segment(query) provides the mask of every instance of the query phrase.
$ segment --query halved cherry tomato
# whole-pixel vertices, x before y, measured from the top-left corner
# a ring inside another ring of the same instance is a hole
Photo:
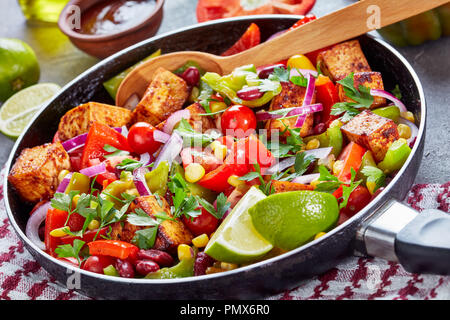
[[[88,230],[84,233],[82,237],[77,237],[68,235],[60,238],[61,243],[64,244],[69,244],[73,245],[73,241],[76,239],[84,241],[86,243],[92,242],[96,234],[98,239],[102,236],[106,236],[108,232],[108,227],[105,227],[99,230],[98,229],[92,230]]]
[[[184,215],[182,219],[184,223],[191,232],[196,236],[200,235],[205,233],[209,235],[217,229],[218,223],[218,219],[212,215],[206,210],[203,208],[201,208],[201,214],[194,218],[188,218]]]
[[[97,240],[92,242],[88,243],[90,255],[104,255],[113,257],[118,258],[124,260],[130,258],[136,257],[139,250],[138,247],[130,243],[118,240]]]
[[[253,111],[249,108],[245,106],[241,105],[233,105],[224,112],[221,117],[221,128],[224,135],[230,135],[239,138],[243,138],[248,136],[253,133],[256,129],[257,122],[256,117]]]
[[[245,144],[246,159],[249,165],[253,166],[256,162],[260,167],[262,175],[265,170],[274,164],[275,160],[271,153],[261,141],[254,135],[250,135],[249,137],[244,140],[238,141],[238,144],[243,141]]]
[[[222,54],[222,56],[228,56],[236,54],[249,49],[259,44],[260,44],[260,37],[261,39],[259,27],[254,23],[253,22],[237,42]]]
[[[59,260],[63,262],[71,265],[76,267],[80,267],[79,266],[78,260],[74,257],[67,257],[61,258],[63,257],[58,257],[57,260]]]
[[[158,150],[162,143],[155,140],[154,137],[154,132],[156,129],[151,124],[144,122],[138,122],[131,127],[128,134],[128,142],[133,151],[139,154],[148,153],[152,154]]]
[[[224,135],[216,139],[219,143],[226,146],[228,150],[231,150],[233,146],[234,142],[234,138],[233,137],[228,135]]]
[[[355,214],[361,210],[372,200],[372,196],[368,190],[368,189],[360,185],[353,190],[353,191],[350,195],[346,207],[340,209],[340,215],[338,224],[340,224],[352,217]],[[339,200],[342,196],[342,187],[338,188],[333,194]],[[341,200],[338,202],[342,202],[342,198]]]
[[[306,15],[306,16],[299,20],[290,27],[289,30],[292,30],[297,28],[305,24],[314,20],[316,20],[316,16],[311,14]]]
[[[82,269],[93,272],[101,274],[105,274],[104,273],[103,269],[114,263],[114,259],[108,256],[95,255],[91,255],[84,263],[83,262]]]
[[[97,122],[93,122],[89,130],[86,141],[81,160],[81,168],[89,167],[91,159],[98,159],[103,158],[104,155],[108,153],[108,152],[104,150],[105,145],[109,145],[121,150],[127,151],[131,151],[131,150],[128,144],[127,138],[112,128],[104,124]]]
[[[340,181],[345,182],[350,182],[351,178],[351,168],[356,172],[358,171],[362,161],[362,159],[367,150],[354,142],[350,142],[344,149],[338,158],[338,160],[343,160],[344,162],[342,169],[337,176]]]

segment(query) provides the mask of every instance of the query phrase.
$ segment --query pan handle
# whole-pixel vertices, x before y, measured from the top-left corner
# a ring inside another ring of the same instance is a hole
[[[395,200],[389,200],[364,221],[357,232],[355,247],[356,255],[366,255],[378,257],[391,261],[400,262],[407,272],[418,273],[427,273],[445,275],[450,274],[450,215],[442,211],[433,209],[425,210],[420,213],[409,207]]]

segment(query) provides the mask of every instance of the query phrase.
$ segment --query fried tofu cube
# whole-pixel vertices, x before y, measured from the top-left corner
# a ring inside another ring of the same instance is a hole
[[[190,111],[190,119],[186,119],[195,131],[204,133],[211,129],[216,129],[214,121],[211,117],[207,116],[201,116],[200,114],[207,113],[199,103],[195,103],[185,108]],[[159,124],[155,127],[159,130],[162,130],[164,126],[166,121],[164,121]]]
[[[274,193],[279,193],[291,191],[310,190],[314,190],[314,187],[310,185],[306,185],[304,184],[286,181],[273,180],[272,182],[272,186],[274,191]]]
[[[133,123],[142,121],[147,122],[155,126],[166,119],[174,112],[181,109],[189,96],[189,90],[187,84],[183,79],[171,72],[163,68],[158,68],[155,72],[154,76],[143,97],[133,112]]]
[[[59,184],[58,177],[61,170],[70,170],[71,166],[69,156],[60,142],[56,143],[50,143],[35,147],[24,149],[14,164],[8,177],[8,180],[24,201],[32,203],[49,199],[53,196]]]
[[[170,220],[165,220],[158,226],[158,230],[155,242],[153,248],[156,249],[175,253],[179,244],[190,244],[193,237],[191,233],[180,220],[176,219],[174,221]],[[146,212],[150,216],[163,212],[171,218],[170,207],[164,198],[153,195],[149,196],[144,196],[136,198],[134,201],[135,208],[140,208]],[[111,235],[112,239],[116,239],[128,242],[132,242],[135,235],[136,231],[144,229],[149,227],[136,226],[126,221],[122,223],[116,223],[113,228]]]
[[[384,87],[382,78],[381,73],[377,72],[361,72],[357,73],[354,73],[354,86],[357,90],[361,85],[370,89],[377,89],[384,90]],[[340,101],[347,102],[356,102],[345,95],[344,87],[338,83],[336,85],[339,95]],[[372,109],[382,107],[386,105],[386,99],[382,97],[374,96],[374,101],[370,108]]]
[[[290,82],[282,82],[282,92],[273,98],[269,109],[270,111],[302,106],[306,92],[306,88],[301,86],[296,85]],[[298,118],[298,117],[289,118],[280,120],[268,120],[266,124],[266,128],[269,137],[271,134],[271,130],[278,130],[281,132],[285,132],[284,137],[291,134],[286,130],[286,126],[292,129],[296,129],[295,124]],[[313,128],[314,118],[313,114],[309,114],[306,118],[304,123],[301,128],[300,132],[300,136],[303,137],[313,134]],[[311,102],[313,105],[315,102],[315,95],[314,95]]]
[[[388,149],[393,142],[394,141],[399,139],[399,135],[396,124],[390,119],[379,116],[373,113],[369,110],[365,110],[348,122],[348,123],[341,127],[341,129],[349,140],[354,142],[366,148],[371,151],[377,163],[378,162],[382,161]]]
[[[59,138],[63,141],[87,132],[94,121],[113,127],[119,127],[130,124],[131,118],[131,111],[127,109],[115,106],[94,102],[88,102],[88,103],[81,105],[70,110],[61,118],[58,129]]]
[[[351,73],[364,72],[370,72],[371,69],[358,40],[352,40],[344,42],[335,45],[329,49],[320,52],[317,58],[318,64],[322,72],[323,73],[328,76],[335,82],[344,78]]]

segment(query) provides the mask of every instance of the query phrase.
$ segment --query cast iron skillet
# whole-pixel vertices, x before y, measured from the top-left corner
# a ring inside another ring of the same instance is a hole
[[[426,111],[423,89],[414,71],[405,59],[391,47],[382,41],[368,36],[363,36],[359,40],[372,68],[382,73],[386,89],[391,91],[398,83],[403,94],[403,100],[420,122],[420,131],[411,155],[405,165],[383,192],[363,210],[352,218],[317,240],[277,257],[229,272],[181,279],[157,280],[130,279],[110,277],[89,272],[66,265],[38,249],[24,234],[25,227],[31,208],[23,204],[11,188],[6,178],[4,187],[7,212],[12,225],[28,250],[44,268],[60,282],[91,297],[109,299],[226,299],[261,298],[293,287],[302,279],[325,272],[334,266],[343,256],[351,254],[357,244],[358,251],[365,253],[373,251],[366,248],[364,242],[355,239],[365,240],[360,226],[368,226],[364,219],[370,216],[389,199],[403,199],[414,181],[423,153],[425,118]],[[263,41],[276,32],[289,27],[298,20],[299,16],[271,15],[267,16],[241,17],[206,23],[189,27],[147,40],[124,50],[99,63],[69,83],[35,118],[15,144],[7,165],[6,172],[10,171],[12,164],[24,148],[36,146],[51,141],[61,117],[70,109],[88,101],[96,101],[114,104],[102,86],[102,82],[110,78],[160,48],[164,53],[185,50],[198,50],[219,54],[234,43],[252,22],[256,22],[261,29]],[[422,268],[418,271],[430,271]],[[359,237],[354,238],[359,230]]]

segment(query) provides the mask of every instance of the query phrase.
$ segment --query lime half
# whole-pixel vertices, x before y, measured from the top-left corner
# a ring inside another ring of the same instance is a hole
[[[2,106],[0,110],[0,131],[8,137],[15,139],[19,136],[31,120],[37,111],[41,108],[43,104],[50,100],[61,88],[59,85],[51,83],[40,83],[42,84],[37,84],[24,89],[11,96]]]
[[[236,205],[215,232],[205,249],[205,253],[218,261],[241,264],[254,261],[256,260],[271,250],[274,247],[260,235],[253,226],[248,210],[252,206],[267,196],[255,187],[252,187]]]

